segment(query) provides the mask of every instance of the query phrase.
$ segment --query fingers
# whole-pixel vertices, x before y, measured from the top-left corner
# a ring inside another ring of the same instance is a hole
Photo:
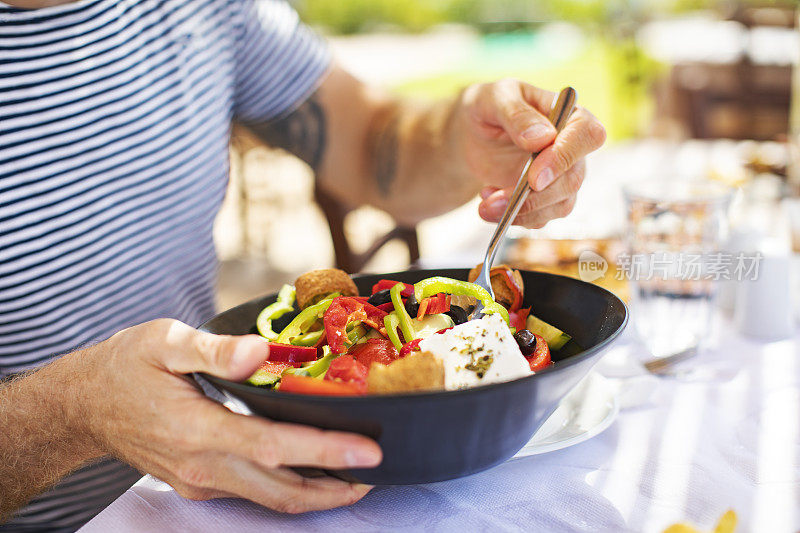
[[[583,108],[577,108],[570,118],[565,128],[556,138],[553,144],[544,149],[533,162],[529,171],[529,180],[533,191],[543,191],[580,160],[589,153],[600,148],[605,141],[606,135],[605,130],[602,125],[593,115]]]
[[[209,402],[205,409],[196,412],[190,438],[186,438],[179,465],[167,479],[180,494],[190,499],[207,499],[229,495],[246,498],[279,511],[292,513],[331,508],[354,503],[363,497],[371,488],[364,485],[346,483],[332,478],[305,478],[281,467],[286,466],[308,466],[325,469],[335,469],[377,466],[382,458],[380,449],[374,441],[362,436],[281,423],[231,413],[222,407]]]
[[[376,442],[364,436],[342,432],[328,431],[293,424],[273,422],[260,418],[233,414],[223,407],[212,404],[200,420],[197,432],[207,438],[209,446],[213,449],[242,456],[266,468],[276,468],[280,466],[305,466],[332,469],[355,468],[367,468],[377,466],[382,461],[382,452]]]
[[[515,224],[533,227],[532,223],[538,226],[541,222],[539,217],[545,208],[561,204],[561,208],[548,209],[543,213],[554,214],[551,218],[565,217],[569,212],[564,210],[567,200],[572,199],[572,205],[585,176],[585,160],[581,159],[570,169],[556,180],[551,186],[540,192],[531,192],[515,220]],[[500,189],[492,187],[486,187],[481,192],[482,201],[479,206],[479,214],[485,220],[491,222],[499,221],[508,205],[509,199],[513,189]],[[530,216],[536,212],[536,216]]]
[[[154,345],[149,347],[153,357],[159,358],[158,363],[171,372],[182,374],[194,372],[206,372],[227,379],[238,381],[250,376],[269,355],[268,343],[256,335],[235,336],[217,335],[200,331],[180,322],[172,320],[158,320],[144,325],[150,328],[161,330],[151,337]]]
[[[280,512],[295,513],[329,509],[353,504],[363,498],[372,487],[366,485],[349,483],[329,477],[313,478],[306,478],[288,470],[280,470],[264,471],[254,464],[234,459],[227,461],[225,475],[220,484],[224,487],[226,491],[245,498]]]
[[[372,487],[367,485],[342,481],[328,476],[307,478],[287,469],[264,469],[256,464],[236,456],[221,456],[212,464],[188,461],[173,479],[167,480],[181,496],[194,500],[203,500],[226,497],[235,497],[244,498],[280,512],[295,513],[326,509],[353,504],[365,496]]]
[[[558,218],[563,218],[571,213],[575,204],[575,198],[571,198],[556,204],[518,216],[515,220],[515,224],[530,228],[536,229],[544,227],[548,221]]]
[[[545,107],[537,107],[531,100],[537,101],[544,98],[544,91],[528,86],[523,90],[523,84],[516,80],[504,80],[496,83],[480,86],[476,101],[479,119],[486,124],[498,127],[510,137],[515,144],[525,151],[532,152],[540,150],[552,142],[556,135],[555,129],[541,109],[549,109],[549,104]],[[526,92],[531,97],[526,100]]]

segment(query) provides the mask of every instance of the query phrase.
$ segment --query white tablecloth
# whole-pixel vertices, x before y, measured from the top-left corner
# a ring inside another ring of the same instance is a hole
[[[512,460],[488,471],[462,479],[426,485],[378,488],[352,507],[295,516],[279,514],[242,500],[195,502],[182,499],[166,485],[145,477],[81,530],[85,532],[212,531],[521,531],[573,532],[578,531],[657,531],[682,520],[709,531],[726,509],[734,509],[739,518],[739,531],[800,531],[800,338],[766,344],[742,339],[724,325],[718,347],[692,363],[703,370],[692,380],[663,379],[643,374],[632,364],[634,348],[630,345],[617,347],[596,368],[618,384],[622,409],[616,422],[605,432],[582,444],[547,454]]]

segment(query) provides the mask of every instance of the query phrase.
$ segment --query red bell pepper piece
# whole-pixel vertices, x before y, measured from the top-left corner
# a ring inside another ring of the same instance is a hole
[[[501,272],[506,278],[507,285],[514,295],[513,301],[508,311],[516,311],[522,306],[522,291],[518,285],[510,269],[503,267],[495,267],[490,270],[490,276],[495,272]]]
[[[334,359],[326,373],[324,379],[330,381],[349,384],[355,387],[362,393],[366,393],[367,387],[368,367],[357,360],[351,355],[345,354]]]
[[[381,304],[377,306],[376,307],[381,310],[387,313],[387,314],[393,311],[394,311],[394,304],[391,302],[386,302],[388,303]]]
[[[419,345],[422,339],[415,339],[411,341],[404,344],[401,348],[399,355],[400,357],[404,357],[415,351],[419,351],[420,349]]]
[[[552,363],[549,348],[544,338],[538,335],[534,334],[536,341],[536,347],[531,355],[525,358],[529,363],[530,369],[535,372],[544,369]]]
[[[357,321],[362,322],[379,331],[383,324],[383,319],[387,313],[370,304],[361,301],[356,297],[336,297],[323,315],[323,322],[328,344],[334,353],[345,353],[346,328],[349,324]]]
[[[526,328],[526,321],[531,309],[532,308],[526,308],[524,309],[520,309],[517,311],[509,311],[510,321],[510,325],[518,331]]]
[[[354,358],[368,369],[373,362],[387,365],[400,357],[399,353],[395,348],[391,341],[381,338],[372,338],[351,348],[349,352]]]
[[[391,280],[382,279],[373,286],[372,291],[372,295],[382,290],[390,289],[395,286],[399,282]],[[404,288],[401,292],[401,296],[408,297],[414,294],[414,286],[411,284],[404,284]]]
[[[367,317],[363,322],[371,327],[375,329],[381,329],[383,326],[383,321],[384,317],[388,314],[388,312],[365,302],[364,307]]]
[[[429,315],[444,313],[448,312],[450,309],[450,295],[440,293],[423,300],[420,304],[420,310],[421,314],[418,313],[418,318],[420,318],[426,314]]]
[[[287,374],[281,378],[278,390],[282,392],[288,392],[300,394],[338,396],[352,396],[365,394],[358,387],[352,384],[313,378],[306,376],[296,376],[291,374]]]
[[[287,363],[301,363],[313,361],[317,360],[317,349],[314,347],[297,346],[288,344],[269,342],[269,354],[267,360],[269,361]]]

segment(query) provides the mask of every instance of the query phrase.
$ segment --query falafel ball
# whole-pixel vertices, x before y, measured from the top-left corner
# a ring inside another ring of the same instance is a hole
[[[358,296],[358,290],[355,284],[347,273],[338,269],[322,269],[309,272],[302,275],[295,280],[296,298],[298,306],[303,309],[318,302],[326,296],[333,293],[339,293],[343,296]]]

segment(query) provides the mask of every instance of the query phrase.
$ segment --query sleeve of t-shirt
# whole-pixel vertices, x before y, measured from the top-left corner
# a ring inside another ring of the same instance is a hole
[[[294,9],[283,0],[238,0],[239,29],[234,52],[235,60],[234,116],[246,122],[263,122],[286,115],[308,98],[321,82],[330,64],[330,52],[324,40],[302,22]]]

